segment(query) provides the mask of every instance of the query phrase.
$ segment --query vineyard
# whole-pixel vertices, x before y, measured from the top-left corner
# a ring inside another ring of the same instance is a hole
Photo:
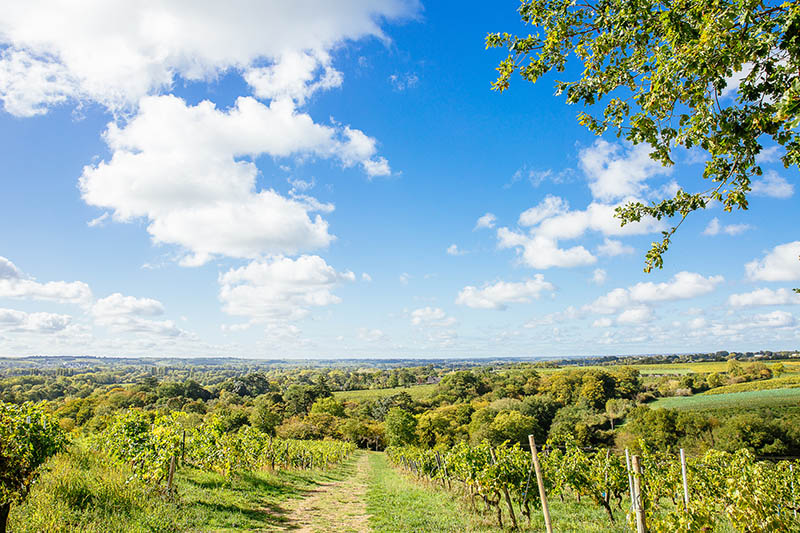
[[[747,533],[781,531],[800,531],[795,485],[800,486],[797,463],[760,461],[746,449],[732,454],[713,450],[685,462],[686,484],[678,454],[653,452],[645,449],[637,461],[641,466],[641,475],[634,474],[625,458],[605,449],[587,450],[570,443],[560,447],[550,443],[538,456],[547,497],[584,499],[604,509],[610,522],[614,522],[612,507],[627,511],[627,520],[632,530],[636,532],[635,507],[631,502],[637,501],[649,531],[662,533],[715,531],[724,528]],[[387,448],[387,454],[393,464],[410,472],[419,478],[439,483],[462,496],[474,510],[493,513],[502,528],[504,509],[515,527],[523,516],[530,523],[532,513],[542,512],[531,453],[516,444],[493,447],[484,442],[474,447],[461,443],[447,450],[434,450],[408,446]],[[634,481],[642,487],[638,498],[631,499],[629,495],[634,489]]]
[[[129,410],[117,414],[105,431],[95,437],[94,444],[97,448],[105,450],[114,458],[133,467],[136,477],[159,486],[165,481],[170,489],[176,461],[180,460],[205,470],[216,472],[228,478],[235,472],[253,471],[264,468],[294,468],[298,469],[327,468],[344,462],[356,448],[354,444],[338,441],[308,441],[274,438],[248,425],[233,433],[224,432],[219,419],[214,417],[195,427],[186,428],[186,414],[181,412],[157,416],[153,420],[145,411]]]

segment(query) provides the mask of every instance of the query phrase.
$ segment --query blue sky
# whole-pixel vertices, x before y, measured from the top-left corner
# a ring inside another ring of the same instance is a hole
[[[503,95],[489,90],[502,52],[483,47],[488,31],[524,32],[512,3],[449,4],[350,0],[333,4],[308,1],[284,4],[195,2],[189,12],[179,3],[88,2],[83,10],[68,10],[37,1],[0,13],[0,184],[0,355],[56,354],[279,357],[396,357],[543,356],[795,348],[800,345],[799,298],[788,290],[800,284],[796,169],[782,169],[779,150],[766,144],[762,159],[765,177],[755,183],[749,211],[729,214],[714,206],[691,217],[681,228],[661,271],[643,274],[643,256],[662,228],[654,220],[620,230],[612,208],[629,199],[649,200],[677,190],[702,191],[702,152],[679,153],[676,166],[665,170],[649,160],[646,149],[592,136],[574,120],[579,110],[554,95],[552,76],[534,86],[517,79]],[[722,98],[735,99],[735,81]]]

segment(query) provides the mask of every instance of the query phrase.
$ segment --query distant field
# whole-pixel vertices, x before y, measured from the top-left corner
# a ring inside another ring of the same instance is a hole
[[[793,388],[800,387],[800,376],[796,375],[792,375],[766,380],[761,380],[744,383],[735,384],[714,388],[702,394],[705,395],[711,395],[753,391],[760,391],[776,389]]]
[[[781,408],[792,406],[800,407],[800,388],[784,388],[780,389],[734,392],[723,394],[703,394],[685,397],[662,398],[651,404],[651,408],[664,408],[694,410],[718,410],[722,409],[731,410],[740,409]]]
[[[383,389],[374,389],[347,391],[337,391],[333,393],[338,400],[345,401],[357,401],[374,400],[382,397],[389,396],[402,392],[406,392],[415,400],[422,400],[430,398],[435,391],[436,385],[432,384],[425,384],[406,387],[399,387]]]
[[[625,366],[630,366],[639,370],[643,376],[667,374],[682,375],[692,373],[701,373],[722,372],[726,371],[727,361],[715,362],[679,363],[624,365],[596,366],[588,366],[580,368],[598,368],[612,370]],[[779,360],[775,361],[765,360],[760,361],[768,365],[779,363],[783,364],[787,374],[800,373],[800,360]],[[560,371],[562,369],[554,369],[545,368],[536,370],[541,374],[547,374]],[[748,362],[740,362],[740,364],[745,366],[752,363]]]

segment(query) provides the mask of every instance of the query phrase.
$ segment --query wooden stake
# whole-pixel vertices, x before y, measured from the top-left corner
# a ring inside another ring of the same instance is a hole
[[[635,514],[637,530],[637,533],[647,533],[644,499],[642,495],[643,484],[641,467],[638,455],[632,455],[632,464],[634,475],[633,480],[633,484],[636,502]]]
[[[793,509],[794,508],[793,514],[794,512],[794,518],[797,518],[797,509],[795,505],[794,481],[793,474],[793,465],[791,464],[789,465],[791,480],[792,504]]]
[[[685,509],[688,510],[689,501],[689,497],[687,475],[687,469],[685,453],[684,448],[680,448],[680,456],[682,476],[684,496],[684,501]]]
[[[503,491],[506,502],[509,510],[513,525],[514,529],[518,528],[516,519],[510,495],[506,486],[503,486]],[[493,464],[496,464],[496,459],[494,451],[491,447],[490,449],[490,453]]]
[[[633,481],[629,451],[626,447],[625,451],[626,465],[626,469],[628,477],[629,485],[629,491],[631,503],[631,512],[634,513],[636,509],[636,502],[634,492]]]
[[[529,437],[529,444],[532,455],[532,459],[537,480],[538,486],[545,524],[546,530],[547,533],[551,533],[553,532],[543,479],[535,442],[534,435],[530,434]]]
[[[168,477],[167,484],[168,493],[171,493],[172,489],[173,479],[175,468],[175,456],[173,455],[170,460]]]
[[[185,448],[186,432],[187,431],[183,430],[181,448],[181,462],[183,465],[185,458]]]

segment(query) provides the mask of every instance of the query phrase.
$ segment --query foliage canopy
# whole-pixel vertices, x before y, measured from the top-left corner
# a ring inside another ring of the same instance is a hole
[[[583,103],[587,108],[578,115],[579,122],[598,135],[610,130],[634,144],[645,143],[652,147],[651,157],[667,166],[674,164],[676,148],[700,148],[708,154],[702,177],[710,182],[694,191],[678,190],[674,197],[646,204],[636,200],[616,209],[622,225],[650,216],[660,219],[678,216],[678,220],[646,254],[645,271],[661,267],[673,234],[689,214],[718,200],[726,210],[747,209],[752,178],[763,173],[756,159],[767,141],[783,147],[782,163],[787,167],[800,164],[800,78],[800,1],[770,2],[759,0],[642,0],[522,0],[519,12],[523,21],[537,29],[527,36],[491,32],[486,38],[487,47],[507,48],[509,55],[497,68],[499,75],[492,87],[500,92],[506,90],[515,71],[532,83],[551,71],[564,72],[572,55],[584,67],[578,79],[556,82],[556,94],[564,94],[568,104]]]

